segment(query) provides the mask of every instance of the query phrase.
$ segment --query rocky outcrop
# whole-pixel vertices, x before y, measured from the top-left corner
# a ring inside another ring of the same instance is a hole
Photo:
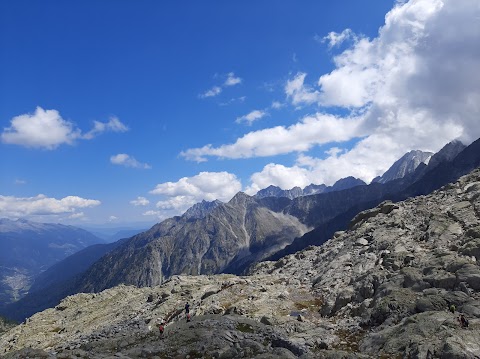
[[[372,209],[357,215],[351,222],[348,230],[337,233],[321,247],[311,247],[273,262],[261,262],[245,277],[230,275],[194,276],[175,276],[160,286],[145,288],[120,286],[95,294],[79,294],[67,298],[54,308],[37,314],[0,337],[0,347],[7,358],[24,357],[33,350],[35,355],[66,357],[82,356],[91,358],[112,356],[143,357],[186,357],[267,358],[271,357],[300,358],[476,358],[480,356],[480,267],[478,263],[480,231],[480,169],[473,172],[431,194],[396,203],[386,201]],[[155,325],[160,320],[167,321],[165,338],[160,340]],[[187,300],[191,305],[192,322],[186,323],[183,307]],[[458,320],[461,313],[469,320],[468,328],[462,327]],[[247,201],[248,197],[238,197],[237,201]]]

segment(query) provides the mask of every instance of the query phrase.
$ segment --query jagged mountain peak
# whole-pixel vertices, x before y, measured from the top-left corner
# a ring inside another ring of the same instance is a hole
[[[218,200],[210,201],[203,200],[200,202],[195,204],[186,211],[183,215],[183,217],[190,219],[199,219],[203,218],[216,208],[223,203],[224,202],[222,202]]]
[[[428,164],[429,169],[433,169],[440,163],[444,161],[450,161],[454,159],[458,154],[464,150],[467,146],[463,144],[460,140],[454,140],[445,145],[443,148],[432,156]]]
[[[429,152],[425,152],[420,150],[412,150],[403,155],[399,160],[395,161],[393,165],[381,176],[377,177],[372,180],[372,183],[386,183],[396,179],[403,178],[407,175],[414,172],[418,167],[421,163],[427,164],[432,157],[433,153]]]
[[[257,193],[254,197],[258,199],[269,197],[285,197],[290,199],[294,199],[299,197],[330,192],[339,191],[361,185],[366,185],[365,182],[352,176],[348,176],[350,177],[343,178],[339,180],[332,186],[327,187],[325,184],[315,185],[317,184],[311,184],[307,186],[303,189],[297,186],[291,189],[287,190],[283,190],[279,187],[271,185],[266,188],[259,191]]]
[[[247,194],[241,191],[240,191],[227,203],[234,206],[237,205],[246,205],[244,204],[255,202],[255,199]]]

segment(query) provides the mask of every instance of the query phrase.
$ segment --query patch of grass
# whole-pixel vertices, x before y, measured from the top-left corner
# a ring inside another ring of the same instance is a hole
[[[349,331],[344,329],[338,329],[335,334],[340,338],[340,342],[333,345],[333,349],[341,350],[349,352],[359,352],[359,343],[364,336],[366,335],[366,331],[362,330],[353,331]]]
[[[320,298],[315,298],[312,300],[298,301],[294,303],[295,308],[299,310],[305,309],[313,311],[318,311],[323,305],[324,304],[322,299]]]
[[[236,327],[237,330],[244,333],[254,333],[254,329],[253,328],[250,324],[244,323],[238,323]]]

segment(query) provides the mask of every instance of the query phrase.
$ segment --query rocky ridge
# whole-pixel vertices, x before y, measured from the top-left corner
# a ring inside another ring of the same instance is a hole
[[[284,197],[290,199],[294,199],[302,196],[306,196],[331,192],[340,191],[362,185],[366,185],[366,183],[359,179],[350,176],[345,178],[340,179],[331,186],[327,186],[324,184],[317,185],[315,184],[310,184],[304,188],[296,187],[287,190],[283,190],[279,187],[272,185],[268,186],[268,187],[257,192],[254,196],[257,199],[272,197]]]
[[[283,357],[288,358],[380,358],[400,357],[419,358],[478,358],[480,354],[480,233],[480,169],[471,173],[429,195],[413,198],[399,203],[385,202],[374,208],[360,213],[351,221],[349,230],[337,233],[321,247],[311,247],[275,262],[260,262],[246,278],[229,275],[201,276],[174,276],[161,286],[142,288],[120,286],[95,294],[80,294],[66,298],[57,307],[37,314],[0,337],[0,346],[7,357],[20,357],[30,350],[46,357],[150,357],[168,358],[172,357],[263,358]],[[160,319],[168,320],[165,338],[160,341],[154,325]],[[192,304],[193,322],[186,323],[182,308],[186,300]],[[464,313],[470,322],[468,328],[462,328],[458,320],[459,313]]]
[[[433,154],[434,153],[429,152],[425,152],[418,150],[412,150],[404,155],[398,160],[381,176],[374,178],[372,182],[384,183],[400,178],[402,178],[409,174],[414,172],[421,163],[428,164],[429,161]]]

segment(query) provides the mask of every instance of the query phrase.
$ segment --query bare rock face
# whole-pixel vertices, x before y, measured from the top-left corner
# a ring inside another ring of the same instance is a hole
[[[246,277],[226,275],[173,276],[162,285],[142,288],[118,286],[96,294],[79,294],[66,298],[56,307],[36,314],[0,337],[1,355],[11,358],[34,357],[146,357],[283,358],[478,358],[480,354],[480,267],[477,261],[480,217],[480,169],[469,174],[431,194],[396,203],[386,202],[354,218],[348,231],[340,232],[320,247],[311,247],[273,262],[258,263]],[[156,324],[163,320],[167,323],[164,337],[160,338]],[[187,323],[183,307],[188,300],[192,321]],[[468,327],[462,326],[459,320],[461,313],[469,321]],[[237,197],[238,203],[248,203],[248,197]]]

